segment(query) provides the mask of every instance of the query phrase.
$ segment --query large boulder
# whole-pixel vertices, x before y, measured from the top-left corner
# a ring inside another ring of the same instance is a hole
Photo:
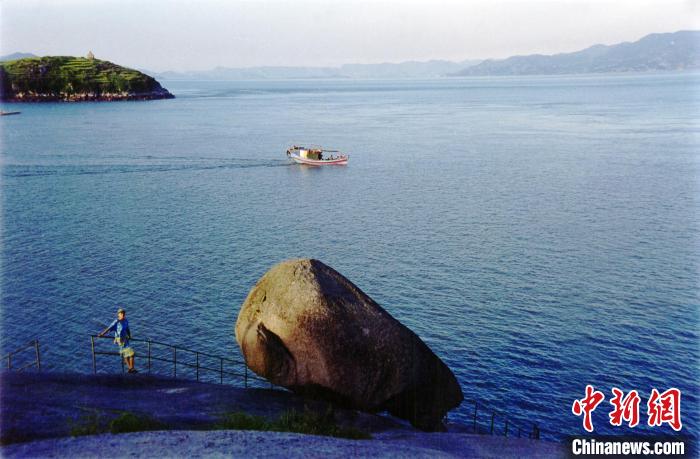
[[[374,412],[386,410],[423,430],[439,430],[443,428],[442,419],[449,410],[458,406],[463,399],[461,388],[452,372],[417,335],[400,323],[344,276],[318,260],[301,259],[282,262],[269,270],[257,283],[248,295],[240,311],[235,328],[236,339],[250,369],[273,383],[303,395],[330,400],[348,407]]]

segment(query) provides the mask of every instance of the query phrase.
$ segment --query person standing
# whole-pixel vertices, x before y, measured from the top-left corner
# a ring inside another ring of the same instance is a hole
[[[135,352],[129,345],[129,340],[131,339],[131,335],[125,309],[119,308],[117,312],[117,318],[111,325],[101,332],[98,336],[101,337],[114,330],[115,334],[114,342],[120,347],[120,353],[127,365],[129,373],[136,373],[137,371],[134,367],[134,360]]]

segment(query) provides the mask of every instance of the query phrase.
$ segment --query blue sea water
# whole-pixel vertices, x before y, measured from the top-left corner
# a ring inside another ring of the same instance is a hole
[[[583,397],[586,383],[604,392],[607,400],[592,415],[596,433],[672,432],[670,428],[612,428],[607,421],[612,387],[641,392],[640,422],[644,425],[650,389],[681,388],[683,432],[697,436],[699,417],[700,199],[700,74],[637,75],[375,81],[162,82],[177,99],[146,102],[4,105],[23,114],[0,119],[2,146],[2,337],[3,353],[32,338],[42,340],[44,366],[54,370],[92,372],[89,336],[113,318],[117,306],[125,306],[134,334],[218,354],[239,355],[232,331],[241,303],[258,278],[277,261],[297,257],[316,257],[343,273],[425,341],[455,372],[467,397],[508,413],[510,421],[525,427],[535,421],[548,439],[583,433],[581,419],[571,413],[572,402]],[[348,167],[311,168],[288,164],[283,151],[294,143],[311,142],[349,152]],[[453,422],[472,423],[473,406],[466,402],[449,416]],[[491,421],[484,412],[478,423]]]

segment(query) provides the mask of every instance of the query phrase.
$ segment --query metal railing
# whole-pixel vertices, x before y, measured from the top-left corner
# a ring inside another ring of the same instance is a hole
[[[154,368],[154,362],[163,362],[172,365],[171,376],[178,379],[178,368],[188,368],[194,370],[194,380],[200,381],[204,373],[213,374],[218,374],[218,382],[223,385],[226,377],[242,378],[244,387],[248,387],[251,382],[255,381],[268,384],[271,389],[275,386],[266,380],[254,374],[250,373],[245,362],[215,355],[149,339],[135,339],[131,338],[130,343],[145,343],[145,356],[140,353],[137,357],[146,360],[147,371],[150,375]],[[124,373],[124,362],[119,352],[96,350],[96,339],[107,339],[111,340],[115,338],[107,336],[90,335],[91,343],[93,374],[97,374],[97,355],[104,355],[120,356],[122,371]],[[154,353],[158,349],[165,349],[171,358],[164,358]],[[218,368],[214,368],[201,361],[218,362]],[[232,371],[228,368],[232,365],[242,367],[242,371]],[[183,358],[183,354],[188,355],[191,361]]]
[[[35,365],[38,370],[41,370],[41,362],[39,341],[35,339],[31,341],[27,344],[3,356],[3,360],[7,361],[7,369],[10,370],[22,371]],[[17,354],[22,353],[27,350],[34,350],[34,359],[28,363],[25,364],[20,367],[14,367],[13,365],[14,359]]]
[[[491,409],[483,403],[475,400],[465,400],[465,402],[474,405],[471,428],[474,433],[496,435],[513,436],[530,438],[539,440],[541,431],[536,423],[533,423],[531,428],[525,429],[508,418],[508,414],[500,411]],[[479,408],[483,412],[487,413],[486,423],[483,423],[483,417],[479,419]]]
[[[250,382],[255,381],[265,383],[271,390],[275,387],[272,383],[254,374],[250,373],[245,362],[227,358],[149,339],[133,339],[129,342],[146,344],[145,355],[138,353],[137,358],[146,359],[147,371],[150,374],[156,361],[172,364],[171,374],[173,378],[178,378],[178,367],[194,369],[195,380],[200,382],[202,372],[217,373],[219,384],[224,384],[226,375],[243,379],[243,385],[247,388]],[[509,436],[514,436],[539,440],[541,432],[537,424],[533,423],[531,428],[525,428],[509,419],[508,414],[501,411],[492,409],[482,402],[466,399],[463,402],[474,405],[471,426],[472,433]],[[124,373],[124,362],[119,352],[100,351],[96,350],[96,339],[106,339],[113,340],[113,337],[106,336],[90,335],[91,343],[93,373],[97,374],[97,355],[108,355],[120,357],[122,370]],[[164,358],[154,354],[154,348],[165,348],[172,357]],[[201,357],[218,362],[218,369],[201,363]],[[231,371],[225,368],[225,364],[241,365],[244,371]],[[194,363],[185,361],[182,357],[183,353],[194,357]],[[37,343],[37,360],[38,358],[38,341]]]

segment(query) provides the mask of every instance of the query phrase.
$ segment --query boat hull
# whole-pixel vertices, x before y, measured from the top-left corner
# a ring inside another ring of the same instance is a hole
[[[345,156],[334,159],[322,160],[318,160],[303,158],[295,154],[291,154],[290,157],[295,163],[315,166],[332,165],[347,165],[349,157]]]

